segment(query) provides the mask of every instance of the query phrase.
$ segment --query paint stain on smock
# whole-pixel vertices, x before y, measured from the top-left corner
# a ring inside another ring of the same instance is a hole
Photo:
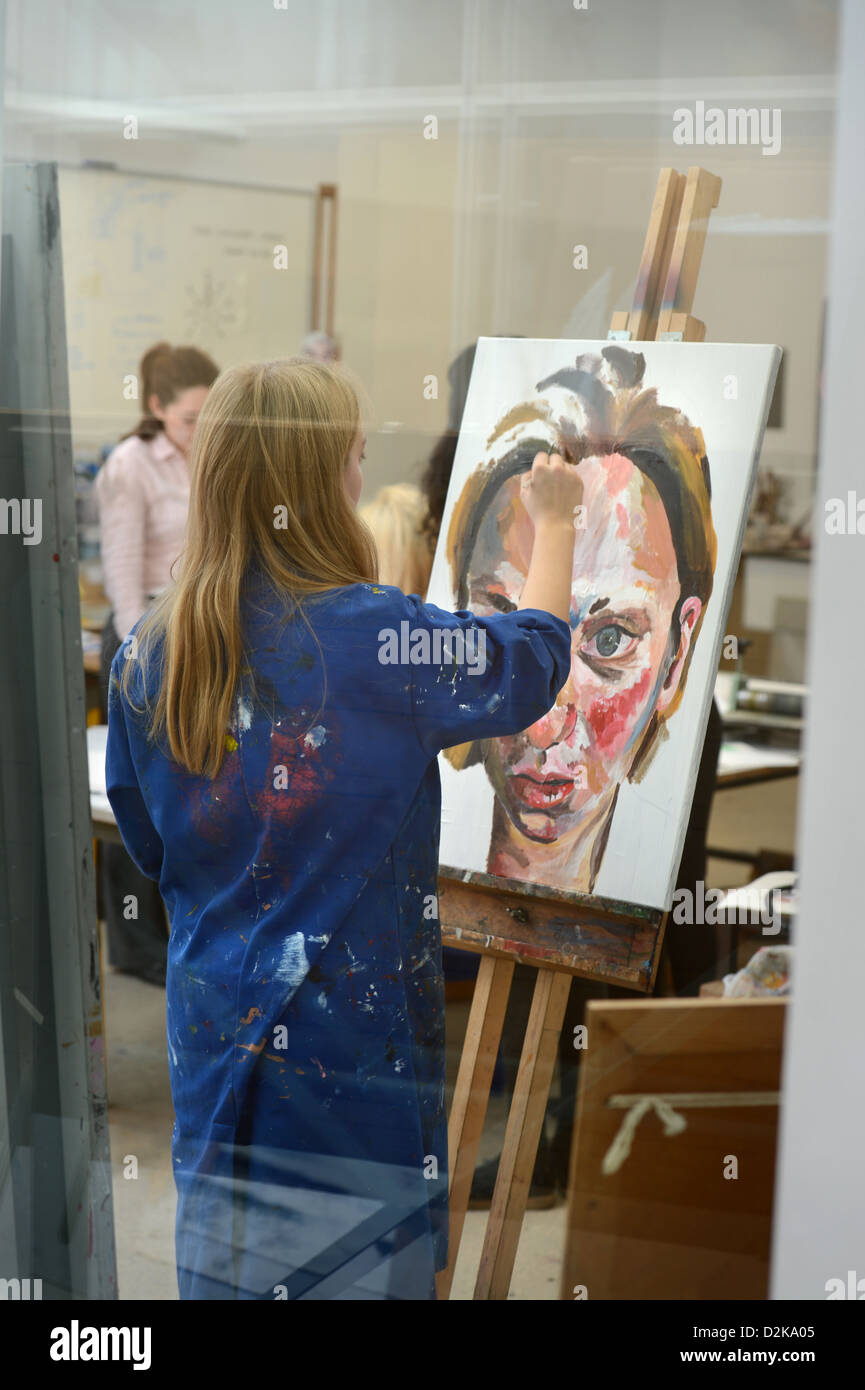
[[[291,989],[297,989],[306,977],[309,969],[309,964],[305,949],[305,938],[301,931],[288,936],[283,944],[280,961],[274,973],[275,978],[289,985]]]

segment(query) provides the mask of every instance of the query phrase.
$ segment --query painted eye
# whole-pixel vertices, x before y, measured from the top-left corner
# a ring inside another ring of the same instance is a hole
[[[618,625],[612,624],[600,629],[581,649],[588,655],[603,660],[609,660],[631,654],[639,638]]]

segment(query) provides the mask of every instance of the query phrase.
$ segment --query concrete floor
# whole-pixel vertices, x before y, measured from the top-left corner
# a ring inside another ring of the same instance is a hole
[[[170,1140],[173,1118],[168,1076],[164,1024],[165,995],[162,990],[114,972],[108,964],[103,941],[105,1028],[118,1278],[120,1299],[172,1300],[177,1298],[173,1242],[175,1194],[170,1158]],[[721,848],[761,847],[790,852],[795,848],[796,779],[716,793],[709,837],[710,845]],[[549,1210],[526,1213],[509,1296],[516,1301],[557,1299],[566,1208],[562,1202]],[[451,1297],[471,1299],[488,1213],[468,1212]],[[447,1015],[449,1087],[454,1083],[468,1012],[468,1003],[449,1003]],[[492,1096],[481,1148],[481,1160],[499,1153],[507,1117],[502,1099]],[[748,880],[747,865],[712,859],[709,870],[709,886],[730,887]],[[757,943],[753,939],[743,942],[741,964]]]

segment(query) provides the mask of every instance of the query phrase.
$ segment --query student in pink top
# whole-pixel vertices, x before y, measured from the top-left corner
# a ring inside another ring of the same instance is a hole
[[[116,445],[97,477],[104,587],[113,608],[103,632],[101,678],[104,720],[111,662],[118,647],[149,606],[151,599],[171,581],[171,568],[183,549],[190,485],[187,460],[199,412],[220,369],[207,354],[192,346],[174,347],[163,341],[146,351],[139,366],[139,385],[145,413],[135,429]],[[102,845],[102,888],[111,962],[116,968],[158,985],[164,985],[167,953],[165,916],[156,883],[140,874],[122,845]]]
[[[171,568],[183,546],[190,486],[187,459],[197,418],[219,369],[209,356],[194,347],[173,347],[160,342],[143,355],[138,374],[146,413],[133,431],[115,448],[96,479],[102,530],[102,558],[105,590],[113,606],[113,619],[118,639],[110,656],[149,606],[150,598],[170,582]]]

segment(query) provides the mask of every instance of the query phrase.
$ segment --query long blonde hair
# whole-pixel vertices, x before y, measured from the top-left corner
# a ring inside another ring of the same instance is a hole
[[[359,509],[359,515],[372,532],[376,545],[381,583],[395,586],[405,593],[424,596],[429,580],[433,556],[424,531],[424,523],[427,511],[425,498],[419,487],[409,482],[384,486],[371,502]]]
[[[340,368],[299,358],[228,368],[217,378],[201,410],[190,455],[191,493],[185,545],[174,584],[159,597],[136,634],[136,655],[143,671],[161,640],[159,697],[148,713],[151,738],[166,737],[172,758],[194,773],[214,778],[223,763],[238,682],[245,668],[240,609],[243,581],[253,563],[273,588],[274,601],[308,621],[300,601],[334,588],[377,579],[373,541],[343,489],[344,468],[361,421],[357,392]],[[131,681],[136,661],[126,661],[120,681],[131,704]]]

